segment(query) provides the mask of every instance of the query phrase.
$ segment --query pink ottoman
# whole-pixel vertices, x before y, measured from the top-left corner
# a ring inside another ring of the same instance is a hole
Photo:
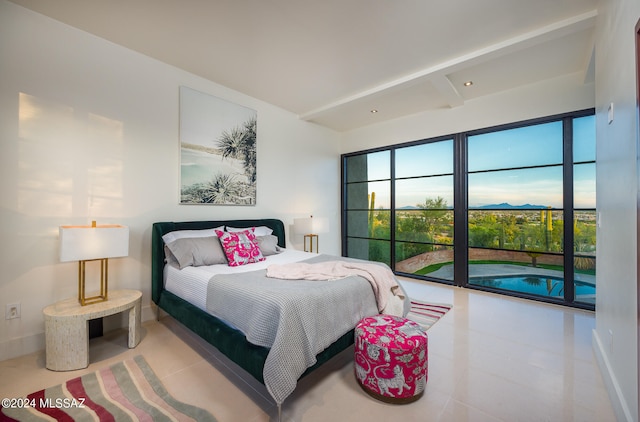
[[[428,378],[428,340],[427,335],[418,324],[407,319],[388,315],[378,315],[365,318],[359,322],[355,329],[355,347],[354,366],[356,378],[360,386],[368,393],[375,398],[386,402],[397,403],[408,403],[419,399],[423,393]]]

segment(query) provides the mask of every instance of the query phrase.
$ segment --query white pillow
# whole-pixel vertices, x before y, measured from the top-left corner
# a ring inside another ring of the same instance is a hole
[[[239,232],[253,229],[253,232],[256,237],[259,236],[267,236],[272,234],[273,230],[270,228],[266,226],[250,227],[242,228],[238,228],[227,226],[226,229],[227,232]]]
[[[193,230],[181,230],[169,232],[162,236],[163,241],[167,244],[172,242],[178,239],[185,238],[212,237],[211,236],[217,237],[216,230],[224,231],[224,226],[209,229]]]

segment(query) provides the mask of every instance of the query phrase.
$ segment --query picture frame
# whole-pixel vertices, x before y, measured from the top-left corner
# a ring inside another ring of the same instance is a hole
[[[180,86],[180,204],[235,205],[250,206],[256,204],[257,169],[257,111],[187,87]]]

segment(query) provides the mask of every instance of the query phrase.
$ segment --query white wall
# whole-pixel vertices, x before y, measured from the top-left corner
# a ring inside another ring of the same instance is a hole
[[[65,224],[85,224],[94,219],[101,223],[120,223],[130,226],[130,257],[110,260],[110,288],[139,288],[143,293],[144,318],[150,318],[150,240],[152,222],[212,219],[275,217],[291,225],[293,218],[311,215],[330,217],[332,232],[321,236],[322,252],[339,253],[339,134],[301,120],[290,113],[7,2],[0,0],[0,223],[3,245],[0,257],[0,311],[7,304],[21,302],[22,318],[11,320],[0,319],[0,360],[42,349],[44,345],[42,309],[51,303],[77,295],[77,264],[58,262],[58,226]],[[257,206],[179,206],[178,94],[180,86],[185,86],[255,109],[258,113],[258,177]],[[288,246],[301,247],[302,239],[288,237]]]
[[[637,222],[636,218],[638,194],[637,175],[637,125],[634,28],[640,16],[640,3],[636,0],[603,0],[599,5],[596,39],[596,112],[597,140],[597,208],[602,223],[597,233],[597,270],[596,327],[593,338],[594,346],[619,421],[638,421],[637,312]],[[610,103],[614,103],[614,121],[609,125],[607,117],[607,110]]]

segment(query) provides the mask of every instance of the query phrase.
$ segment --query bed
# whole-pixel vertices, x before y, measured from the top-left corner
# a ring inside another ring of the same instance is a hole
[[[229,322],[227,314],[214,316],[202,301],[202,291],[176,288],[173,281],[169,282],[167,277],[184,271],[168,265],[165,260],[165,242],[162,237],[169,233],[190,230],[200,230],[224,227],[231,227],[239,229],[257,227],[268,228],[276,238],[278,248],[286,248],[285,229],[282,221],[275,219],[251,219],[245,220],[196,221],[188,222],[162,222],[154,223],[152,229],[152,300],[156,305],[216,348],[261,383],[265,385],[279,408],[289,392],[273,391],[278,383],[271,380],[274,372],[266,369],[273,366],[276,343],[271,347],[261,346],[247,340],[252,334]],[[348,328],[333,341],[313,356],[312,364],[307,367],[296,380],[305,376],[354,343],[354,323],[350,322]],[[348,312],[358,312],[356,319],[376,312],[376,299],[369,285],[366,293],[356,293],[359,298],[354,310]],[[216,283],[209,283],[207,288],[229,281],[229,285],[240,286],[236,278],[227,280],[223,277],[235,277],[235,275],[216,275]],[[244,267],[242,278],[248,282],[264,270],[255,271],[250,263]],[[278,262],[280,255],[272,255],[260,263],[263,270],[272,259]],[[296,260],[313,255],[320,259],[320,255],[297,252]],[[362,289],[363,277],[352,277],[360,281],[349,280]],[[247,290],[262,284],[253,279],[254,285],[248,284]],[[197,269],[201,273],[209,270],[209,266],[202,266]],[[209,299],[221,296],[208,293],[207,304],[209,307]],[[194,268],[188,267],[186,272],[197,272]],[[265,372],[268,378],[265,383]]]

